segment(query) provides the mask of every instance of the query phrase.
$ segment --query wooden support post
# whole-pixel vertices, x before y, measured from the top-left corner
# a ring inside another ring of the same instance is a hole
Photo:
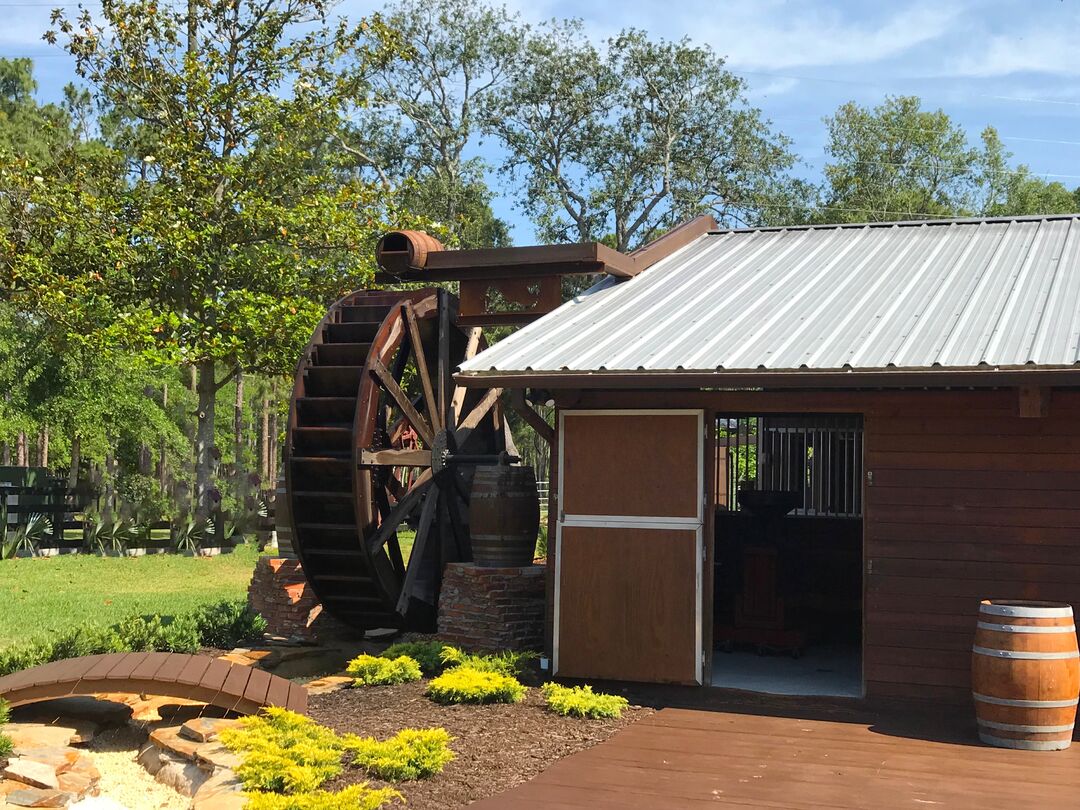
[[[1048,415],[1052,389],[1041,386],[1021,386],[1018,390],[1018,397],[1019,417],[1024,418],[1043,418]]]
[[[540,415],[526,402],[523,389],[511,389],[509,399],[511,407],[550,445],[554,440],[554,431]]]

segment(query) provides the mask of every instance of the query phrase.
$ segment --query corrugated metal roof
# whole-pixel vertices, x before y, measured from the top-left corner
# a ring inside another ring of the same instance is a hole
[[[707,234],[634,278],[622,281],[608,279],[463,364],[463,374],[550,372],[731,371],[810,371],[912,369],[1060,368],[1080,365],[1080,214],[1054,217],[735,230]]]

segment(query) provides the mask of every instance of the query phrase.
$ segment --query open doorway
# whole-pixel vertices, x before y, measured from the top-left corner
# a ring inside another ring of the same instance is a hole
[[[756,416],[720,414],[716,421],[714,552],[714,650],[711,685],[777,694],[859,697],[862,693],[862,503],[863,447],[861,415],[778,415]]]

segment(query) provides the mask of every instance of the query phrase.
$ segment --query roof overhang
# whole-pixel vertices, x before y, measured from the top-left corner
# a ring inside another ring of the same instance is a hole
[[[573,372],[479,373],[457,373],[454,380],[463,387],[479,387],[570,389],[682,389],[686,390],[748,388],[777,390],[781,389],[954,388],[985,388],[1030,386],[1053,387],[1080,387],[1080,367],[1051,368],[1043,367],[1012,368],[824,370],[818,371],[748,371],[684,372],[658,371],[577,373]]]

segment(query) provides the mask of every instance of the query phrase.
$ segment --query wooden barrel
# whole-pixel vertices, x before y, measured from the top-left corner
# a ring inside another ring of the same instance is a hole
[[[972,681],[979,735],[983,742],[1000,747],[1029,750],[1060,750],[1070,747],[1080,689],[1080,662],[1072,608],[1067,604],[1024,601],[988,600],[981,602],[973,650]]]
[[[445,250],[443,244],[431,235],[421,231],[402,230],[390,232],[381,237],[376,247],[376,258],[378,265],[388,272],[397,275],[413,270],[425,268],[429,253]]]
[[[470,533],[474,563],[486,567],[515,567],[531,565],[534,556],[540,517],[539,502],[534,471],[530,466],[497,465],[493,466],[478,466],[473,481],[469,505]]]

